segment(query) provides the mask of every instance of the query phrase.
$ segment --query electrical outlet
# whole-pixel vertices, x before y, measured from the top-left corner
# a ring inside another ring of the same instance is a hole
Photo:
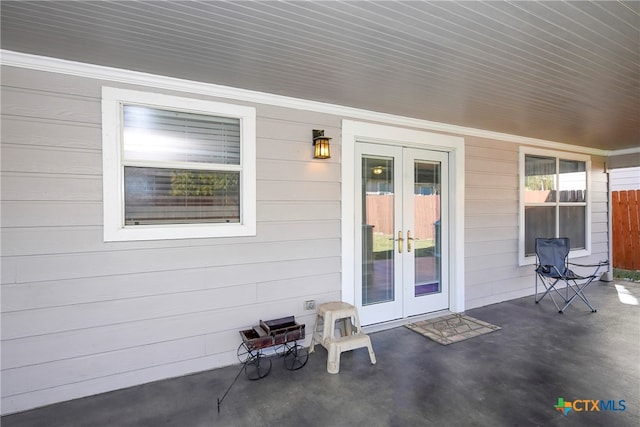
[[[309,300],[304,302],[304,309],[307,310],[314,310],[315,308],[315,300]]]

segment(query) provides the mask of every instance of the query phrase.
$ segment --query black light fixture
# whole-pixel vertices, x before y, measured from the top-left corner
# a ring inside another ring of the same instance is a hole
[[[329,142],[331,138],[324,136],[324,130],[315,130],[314,128],[313,132],[314,158],[319,159],[325,159],[330,158],[330,144]]]

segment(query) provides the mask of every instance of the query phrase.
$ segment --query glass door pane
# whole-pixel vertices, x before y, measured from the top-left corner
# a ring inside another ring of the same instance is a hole
[[[393,158],[384,158],[363,156],[362,161],[362,293],[362,302],[363,306],[394,300],[394,262],[395,258],[394,241],[394,213],[395,209],[394,170],[394,163]]]
[[[409,148],[404,148],[403,154],[404,180],[403,194],[402,227],[405,231],[407,240],[406,251],[401,254],[403,258],[403,313],[405,317],[446,309],[449,305],[448,270],[448,170],[448,158],[446,153]]]
[[[408,245],[413,246],[414,254],[414,297],[441,292],[441,280],[440,276],[441,266],[441,233],[440,188],[440,162],[415,161],[414,166],[414,182],[413,205],[414,217],[413,236],[408,236]]]

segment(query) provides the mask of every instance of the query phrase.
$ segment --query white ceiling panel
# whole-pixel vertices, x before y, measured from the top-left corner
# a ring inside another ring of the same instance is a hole
[[[2,49],[147,72],[319,101],[427,120],[596,148],[614,150],[640,147],[640,1],[597,1],[593,2],[519,1],[321,1],[250,2],[246,1],[1,1]]]

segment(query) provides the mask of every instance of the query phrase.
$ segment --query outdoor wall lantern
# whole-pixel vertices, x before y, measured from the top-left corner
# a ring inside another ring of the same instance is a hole
[[[315,130],[314,128],[313,132],[314,158],[319,159],[326,159],[330,158],[330,138],[324,136],[324,130]]]

